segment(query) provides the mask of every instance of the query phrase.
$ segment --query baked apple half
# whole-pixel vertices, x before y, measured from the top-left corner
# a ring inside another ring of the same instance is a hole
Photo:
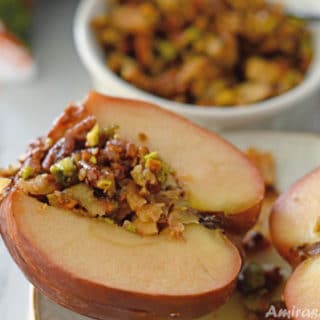
[[[281,196],[274,205],[270,219],[270,225],[273,242],[281,255],[290,262],[293,267],[296,267],[286,286],[284,295],[287,306],[291,312],[294,319],[320,319],[320,305],[318,297],[320,296],[320,288],[317,280],[320,275],[320,172],[319,168],[298,181]]]
[[[264,184],[258,171],[241,152],[218,136],[195,125],[181,117],[152,105],[141,102],[106,97],[92,92],[81,106],[69,106],[46,136],[31,143],[18,168],[9,168],[2,173],[1,233],[10,253],[32,283],[46,295],[58,303],[79,313],[98,319],[193,319],[209,312],[225,302],[232,292],[242,265],[241,254],[226,234],[243,233],[254,224],[258,216],[264,193]]]

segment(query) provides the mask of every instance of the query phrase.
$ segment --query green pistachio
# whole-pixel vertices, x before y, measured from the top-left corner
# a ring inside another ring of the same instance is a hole
[[[133,224],[133,223],[127,220],[125,222],[124,220],[123,227],[128,231],[134,233],[136,233],[136,228]]]
[[[21,171],[21,177],[23,180],[27,180],[28,179],[34,174],[34,170],[33,168],[29,166],[25,166]]]
[[[112,225],[116,223],[110,218],[104,218],[104,221],[108,224]]]
[[[112,186],[113,182],[107,178],[102,178],[98,180],[97,185],[98,188],[104,190],[102,191],[107,192],[110,188]]]
[[[161,163],[161,169],[157,174],[157,178],[161,184],[164,184],[166,182],[168,175],[170,172],[169,166],[162,160],[161,159],[156,151],[154,151],[145,155],[143,159],[145,162],[145,166],[148,167],[148,162],[151,160],[159,160]]]
[[[242,271],[239,276],[238,283],[238,287],[241,292],[245,294],[251,294],[256,292],[264,288],[266,281],[265,274],[263,269],[260,265],[253,263],[251,263],[244,267]]]
[[[157,43],[157,48],[160,54],[164,59],[169,60],[169,61],[174,59],[177,55],[177,51],[175,47],[168,41],[163,41],[159,40]]]
[[[114,137],[118,136],[117,134],[118,129],[119,131],[119,126],[117,125],[112,125],[104,129],[103,130],[103,134],[109,139],[116,138]]]
[[[103,217],[98,217],[97,219],[106,223],[110,225],[114,225],[115,223],[111,218]]]
[[[188,28],[184,31],[184,36],[187,42],[189,43],[194,41],[200,38],[201,34],[201,30],[196,27],[192,26]]]
[[[88,147],[95,147],[99,144],[100,130],[99,126],[97,123],[87,134],[86,139],[86,143]]]
[[[72,158],[71,157],[67,157],[58,162],[50,167],[50,171],[51,173],[55,178],[57,182],[64,185],[67,181],[71,179],[75,176],[77,169],[75,164]]]
[[[144,160],[146,161],[150,159],[159,159],[158,152],[154,151],[152,152],[151,152],[147,154],[144,156]]]
[[[91,156],[89,161],[93,164],[97,164],[97,158],[95,156]]]

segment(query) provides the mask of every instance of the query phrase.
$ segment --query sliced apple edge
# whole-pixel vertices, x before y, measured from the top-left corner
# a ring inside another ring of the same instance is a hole
[[[273,243],[281,255],[294,266],[298,264],[301,260],[298,253],[297,249],[302,246],[316,243],[320,241],[320,223],[319,219],[320,215],[320,167],[305,176],[292,185],[291,187],[278,198],[273,207],[270,217],[270,230]]]
[[[223,213],[231,230],[238,232],[245,232],[254,225],[259,215],[264,194],[265,188],[263,180],[258,170],[247,158],[243,153],[231,144],[216,134],[205,129],[178,115],[149,103],[132,100],[108,97],[92,91],[83,104],[88,113],[95,116],[102,128],[114,124],[120,125],[120,137],[139,145],[145,145],[151,150],[159,151],[160,156],[176,171],[179,180],[188,192],[191,207],[203,211],[215,213]],[[145,138],[142,142],[140,138],[142,133]]]
[[[237,248],[219,231],[213,231],[197,225],[186,228],[184,244],[167,236],[146,238],[128,232],[119,227],[79,216],[63,210],[47,206],[17,190],[11,193],[1,205],[0,218],[3,238],[12,256],[31,282],[51,299],[79,313],[99,319],[109,319],[110,315],[117,315],[117,319],[127,319],[128,313],[141,316],[154,319],[158,316],[168,317],[172,314],[177,314],[182,319],[191,319],[206,314],[225,302],[233,291],[242,262]]]

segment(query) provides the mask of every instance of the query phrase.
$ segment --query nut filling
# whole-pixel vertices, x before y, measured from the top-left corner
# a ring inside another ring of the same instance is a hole
[[[157,151],[152,151],[144,146],[140,146],[120,138],[117,125],[106,128],[101,128],[93,116],[86,116],[80,108],[69,107],[57,122],[47,136],[32,143],[18,166],[5,169],[0,172],[3,198],[12,187],[21,189],[26,193],[49,205],[64,209],[70,210],[79,215],[100,220],[106,223],[119,225],[131,232],[146,236],[156,235],[166,230],[174,238],[182,238],[185,225],[201,223],[209,228],[220,228],[224,225],[223,216],[210,213],[199,212],[188,205],[186,193],[173,171]]]
[[[90,24],[105,55],[108,68],[124,80],[145,91],[170,100],[202,106],[237,106],[250,104],[277,96],[299,85],[305,77],[313,58],[314,52],[312,35],[305,21],[296,17],[288,15],[280,5],[264,0],[145,0],[109,0],[106,9],[100,11]]]

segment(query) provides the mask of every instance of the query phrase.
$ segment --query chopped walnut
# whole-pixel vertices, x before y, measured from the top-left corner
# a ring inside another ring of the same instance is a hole
[[[161,158],[157,152],[152,152],[145,146],[138,146],[131,142],[120,138],[118,131],[119,127],[115,125],[101,129],[95,117],[84,114],[81,110],[77,111],[71,105],[58,120],[48,135],[31,143],[18,168],[4,170],[2,175],[7,175],[8,184],[15,186],[26,193],[51,206],[69,210],[86,217],[116,224],[123,227],[127,230],[145,236],[156,235],[165,230],[175,238],[182,239],[185,225],[192,223],[199,223],[199,212],[189,207],[185,192],[176,177],[174,172]]]

